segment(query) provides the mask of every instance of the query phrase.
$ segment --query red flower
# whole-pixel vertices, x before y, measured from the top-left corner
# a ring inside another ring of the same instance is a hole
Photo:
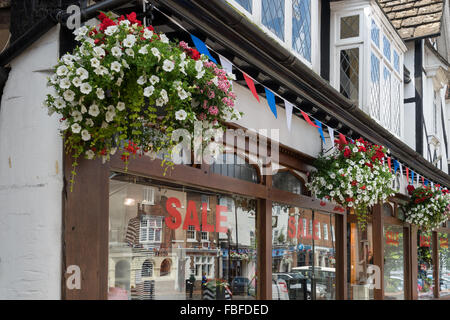
[[[349,148],[345,148],[344,152],[344,156],[345,158],[349,158],[351,156],[351,152]]]
[[[352,202],[355,200],[351,197],[349,197],[345,199],[347,202]]]
[[[408,185],[407,188],[409,195],[413,195],[412,194],[415,189],[416,188],[412,185]]]
[[[351,183],[352,186],[356,186],[357,185],[357,181],[355,180],[354,179]]]
[[[136,23],[140,26],[142,25],[141,21],[136,19],[136,13],[134,12],[131,13],[126,15],[128,20],[129,20],[131,24],[135,24]]]
[[[360,186],[360,189],[365,190],[366,188],[366,186],[364,184],[361,188]]]

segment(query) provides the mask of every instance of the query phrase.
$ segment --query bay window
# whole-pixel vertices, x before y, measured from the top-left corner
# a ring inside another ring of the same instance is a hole
[[[319,17],[318,0],[228,0],[229,4],[242,13],[271,37],[293,53],[303,62],[317,72],[319,72],[319,53],[318,44],[319,39],[318,30],[319,26],[318,21]]]
[[[332,21],[331,25],[332,57],[331,84],[342,94],[355,103],[381,125],[398,137],[402,138],[403,118],[403,54],[407,49],[393,27],[377,6],[364,1],[354,2],[351,6],[346,2],[331,2]]]

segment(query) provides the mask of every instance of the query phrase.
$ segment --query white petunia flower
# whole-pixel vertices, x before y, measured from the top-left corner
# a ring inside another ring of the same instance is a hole
[[[88,125],[89,127],[93,127],[94,125],[94,123],[92,119],[88,119],[85,121],[86,125]]]
[[[82,81],[79,77],[75,77],[72,81],[73,85],[76,87],[80,87],[82,83]]]
[[[91,138],[91,136],[88,130],[84,129],[81,132],[81,136],[82,140],[87,141],[89,141]]]
[[[72,111],[71,115],[73,118],[75,122],[79,122],[83,119],[82,115],[80,111],[74,110],[76,111]]]
[[[75,94],[72,90],[68,89],[70,90],[66,90],[63,94],[65,100],[69,102],[73,101],[75,96]]]
[[[65,120],[61,122],[60,126],[60,130],[64,131],[68,129],[69,127],[69,123]]]
[[[119,62],[115,61],[111,64],[111,70],[115,72],[120,72],[122,66]]]
[[[105,119],[108,123],[112,121],[113,121],[113,120],[115,116],[116,115],[114,111],[107,111],[105,115]]]
[[[91,160],[92,159],[94,158],[95,154],[92,150],[87,150],[85,153],[87,157],[87,159]]]
[[[100,57],[104,57],[106,54],[105,50],[103,48],[96,46],[93,50],[96,56]]]
[[[117,110],[119,111],[123,111],[125,108],[125,103],[123,102],[118,102],[117,105]]]
[[[82,83],[80,87],[80,92],[87,95],[88,94],[92,91],[92,88],[90,84],[88,83]]]
[[[169,39],[168,38],[165,34],[161,34],[160,37],[161,42],[165,43],[169,43]]]
[[[217,76],[215,77],[211,80],[217,87],[219,82],[217,81],[219,81]]]
[[[85,26],[83,26],[77,29],[72,33],[75,35],[79,35],[83,36],[87,34],[88,30],[89,29]]]
[[[117,86],[121,86],[123,79],[124,78],[118,78],[116,82],[116,84]]]
[[[68,78],[65,78],[61,79],[59,84],[60,88],[65,89],[66,89],[70,88],[71,84],[70,79]]]
[[[157,84],[155,83],[159,83],[160,80],[158,76],[154,75],[153,74],[150,78],[150,81],[152,85]]]
[[[159,50],[157,48],[153,47],[151,50],[152,54],[159,59],[157,60],[160,61],[161,57]]]
[[[79,76],[82,81],[86,80],[88,78],[89,74],[87,70],[81,67],[76,70],[76,74]]]
[[[147,50],[148,45],[144,45],[146,46],[141,47],[138,52],[141,54],[148,54],[148,48]]]
[[[145,88],[143,94],[145,95],[143,96],[150,97],[153,93],[155,88],[152,86],[147,87]]]
[[[68,68],[66,66],[62,65],[57,68],[56,73],[59,76],[65,76],[68,72]]]
[[[102,100],[105,98],[105,93],[103,89],[101,88],[97,88],[96,93],[97,97]]]
[[[178,96],[179,96],[181,100],[183,100],[189,97],[188,93],[183,89],[180,90],[178,90]]]
[[[130,34],[124,39],[123,44],[125,47],[132,48],[134,45],[136,41],[136,37],[134,35]]]
[[[147,81],[147,80],[146,76],[141,76],[137,79],[137,83],[140,85],[144,85]]]
[[[105,34],[109,36],[111,36],[115,33],[116,33],[118,29],[119,28],[115,25],[111,26],[108,26],[105,31]]]
[[[163,63],[163,67],[162,67],[164,71],[169,72],[170,72],[174,69],[175,63],[172,61],[166,59]]]
[[[55,108],[58,109],[63,109],[66,105],[66,104],[64,100],[60,98],[56,98],[58,99],[55,99],[54,104]]]
[[[195,63],[195,69],[199,74],[203,69],[203,62],[201,60],[197,60]]]
[[[164,89],[162,89],[160,93],[161,98],[163,99],[166,104],[169,101],[167,91]]]
[[[125,53],[129,56],[132,57],[134,57],[135,53],[134,55],[134,50],[130,48],[126,48],[128,49],[125,49]]]
[[[123,54],[121,49],[119,49],[121,48],[116,46],[112,48],[111,51],[112,55],[115,57],[121,57],[122,55]]]
[[[157,106],[161,107],[162,106],[165,104],[164,99],[160,98],[156,99],[156,102],[155,102]]]
[[[143,36],[145,39],[149,39],[153,36],[153,32],[150,30],[146,28],[144,31]]]
[[[181,120],[181,121],[186,119],[187,118],[187,114],[185,110],[177,110],[179,111],[175,112],[175,116],[176,120]]]
[[[205,70],[203,70],[197,74],[196,78],[199,79],[203,78],[204,74],[205,74]]]
[[[125,68],[130,69],[130,68],[126,60],[122,59],[122,64]]]
[[[86,107],[83,105],[81,105],[81,110],[80,110],[82,114],[86,113],[87,111]]]
[[[90,59],[91,65],[93,68],[97,68],[100,67],[100,61],[96,58],[92,58]]]
[[[77,123],[76,123],[72,125],[71,128],[72,132],[75,133],[79,133],[81,130],[81,126]]]
[[[100,112],[98,105],[96,105],[95,103],[91,105],[89,109],[89,115],[93,116],[94,117],[98,116]]]

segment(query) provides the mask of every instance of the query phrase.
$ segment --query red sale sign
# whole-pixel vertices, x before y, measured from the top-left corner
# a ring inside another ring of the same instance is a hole
[[[217,232],[226,233],[229,229],[222,226],[221,223],[226,222],[227,218],[221,214],[229,209],[226,206],[216,205],[216,224],[214,225],[207,223],[207,204],[202,202],[201,223],[202,227],[200,228],[199,218],[195,201],[189,200],[187,206],[185,219],[182,228],[187,231],[189,226],[194,226],[196,231]],[[166,225],[171,229],[176,229],[180,227],[182,222],[182,216],[178,209],[182,208],[180,200],[174,197],[167,198],[166,209],[169,214],[165,219]]]

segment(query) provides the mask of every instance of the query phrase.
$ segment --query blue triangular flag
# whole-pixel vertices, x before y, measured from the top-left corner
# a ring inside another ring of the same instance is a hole
[[[394,173],[396,173],[399,168],[399,162],[398,161],[394,159]]]
[[[205,43],[195,36],[191,34],[191,37],[193,41],[195,46],[199,52],[199,53],[204,54],[209,57],[209,59],[213,62],[217,64],[217,62],[212,56],[207,47]]]
[[[276,119],[277,117],[277,111],[275,101],[275,97],[274,95],[269,89],[265,88],[266,98],[268,103],[271,110],[275,116]]]
[[[318,126],[318,130],[324,143],[325,143],[324,132],[323,134],[322,126],[321,122],[317,120],[315,120],[316,125]]]
[[[412,185],[414,182],[414,172],[415,171],[411,170],[411,175]]]
[[[429,185],[428,184],[428,180],[425,180],[425,186]]]

